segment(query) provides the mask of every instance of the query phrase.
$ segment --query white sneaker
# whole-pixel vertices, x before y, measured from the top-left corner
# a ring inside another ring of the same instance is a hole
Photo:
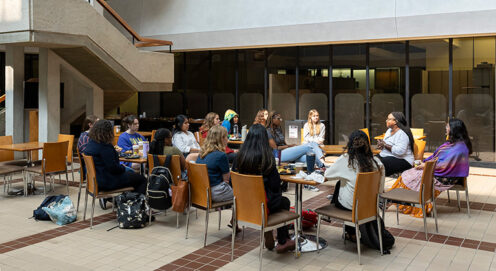
[[[318,192],[321,190],[316,187],[311,185],[310,184],[309,186],[308,184],[307,189],[313,192]]]

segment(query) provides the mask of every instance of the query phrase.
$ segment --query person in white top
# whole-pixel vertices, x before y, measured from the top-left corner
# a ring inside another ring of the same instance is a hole
[[[187,117],[183,115],[179,115],[175,118],[174,125],[173,135],[172,142],[173,146],[177,147],[181,152],[183,152],[185,157],[190,153],[198,153],[200,150],[200,146],[193,134],[189,130],[189,122]]]
[[[381,151],[378,156],[382,163],[384,163],[386,176],[389,176],[396,173],[400,173],[411,168],[414,162],[414,157],[413,153],[414,147],[414,139],[409,127],[407,126],[406,119],[403,113],[399,112],[393,112],[388,115],[386,122],[388,129],[386,132],[383,140],[378,140],[377,148]]]
[[[308,118],[308,122],[304,124],[303,133],[303,142],[304,144],[312,142],[318,143],[316,144],[321,145],[324,143],[325,131],[325,125],[322,123],[320,123],[319,112],[315,109],[313,109],[309,111]]]
[[[339,157],[334,164],[327,169],[324,175],[327,180],[339,180],[336,184],[333,197],[331,201],[338,208],[350,211],[352,210],[355,185],[358,173],[363,172],[370,172],[378,170],[381,172],[381,179],[379,193],[383,193],[385,176],[384,167],[379,158],[373,156],[368,137],[363,131],[356,130],[349,136],[349,140],[346,148],[347,152]],[[355,230],[352,228],[346,228],[346,232],[350,235],[355,235]]]

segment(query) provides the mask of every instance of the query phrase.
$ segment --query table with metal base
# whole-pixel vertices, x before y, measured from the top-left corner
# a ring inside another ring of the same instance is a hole
[[[300,233],[299,248],[300,252],[304,252],[317,251],[316,237],[315,235],[303,234],[302,229],[302,199],[303,185],[310,185],[314,186],[320,183],[307,180],[300,178],[291,178],[296,175],[280,175],[282,181],[295,184],[295,212],[301,216],[298,220],[298,228],[300,229]],[[319,239],[319,248],[321,249],[327,247],[327,241],[321,237]]]

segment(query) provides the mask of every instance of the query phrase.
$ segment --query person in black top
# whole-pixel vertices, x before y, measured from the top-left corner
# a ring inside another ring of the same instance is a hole
[[[119,157],[117,152],[112,144],[114,137],[113,127],[109,120],[98,120],[93,126],[89,133],[89,141],[83,153],[93,157],[95,168],[95,172],[98,184],[98,188],[102,191],[111,190],[132,186],[135,192],[145,194],[147,182],[146,178],[130,169],[128,169],[119,163]],[[105,201],[100,201],[102,209],[106,209]]]
[[[232,170],[242,174],[261,175],[263,176],[265,190],[267,198],[267,205],[270,215],[281,210],[289,210],[290,206],[290,202],[288,198],[282,196],[280,184],[281,180],[277,170],[275,160],[271,146],[269,145],[269,141],[265,127],[259,124],[254,124],[251,128],[238,154],[237,158],[233,164]],[[278,245],[276,250],[279,254],[295,248],[295,242],[290,239],[287,225],[277,229],[277,233]],[[265,233],[265,245],[271,251],[274,247],[274,241],[272,231]]]

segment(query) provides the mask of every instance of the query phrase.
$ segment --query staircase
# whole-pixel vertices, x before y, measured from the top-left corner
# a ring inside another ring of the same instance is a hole
[[[137,91],[171,91],[174,78],[174,54],[168,53],[145,51],[136,47],[171,45],[171,42],[151,40],[135,45],[130,41],[91,5],[87,1],[77,0],[0,0],[0,6],[9,5],[9,16],[0,16],[0,44],[11,44],[16,45],[48,48],[71,65],[78,71],[104,91],[104,107],[105,113],[115,108],[128,99]],[[100,1],[102,5],[106,5],[104,1]],[[136,36],[144,41],[147,39]]]

